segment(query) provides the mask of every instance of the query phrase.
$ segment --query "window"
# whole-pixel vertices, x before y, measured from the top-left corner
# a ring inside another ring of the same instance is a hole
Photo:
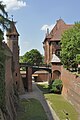
[[[60,50],[56,50],[56,54],[59,58],[60,56]]]
[[[16,86],[18,84],[16,80]]]
[[[17,72],[16,75],[17,77]]]

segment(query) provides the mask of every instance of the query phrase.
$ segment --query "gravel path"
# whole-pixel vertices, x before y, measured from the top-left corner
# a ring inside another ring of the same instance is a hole
[[[20,96],[21,100],[23,98],[29,99],[27,98],[34,98],[40,101],[47,115],[48,119],[49,120],[58,120],[60,119],[56,116],[55,111],[54,112],[50,105],[48,101],[46,101],[43,94],[39,88],[37,87],[35,81],[34,83],[33,81],[32,86],[33,91],[31,92],[26,92],[25,94],[21,95]]]

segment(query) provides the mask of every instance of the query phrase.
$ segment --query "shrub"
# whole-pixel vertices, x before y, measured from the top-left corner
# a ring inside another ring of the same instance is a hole
[[[49,86],[50,92],[62,94],[61,93],[63,85],[61,80],[59,79],[54,79],[56,80],[52,80],[51,84]]]
[[[48,89],[52,89],[52,83],[55,81],[53,80],[49,80],[49,82]]]

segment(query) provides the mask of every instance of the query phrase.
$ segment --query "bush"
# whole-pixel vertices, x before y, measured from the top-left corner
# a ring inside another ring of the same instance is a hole
[[[57,93],[61,94],[63,85],[61,80],[59,79],[54,79],[56,80],[52,80],[51,85],[50,83],[49,88],[50,92]]]

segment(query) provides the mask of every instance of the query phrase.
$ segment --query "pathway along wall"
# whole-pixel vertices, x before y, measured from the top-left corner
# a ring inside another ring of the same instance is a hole
[[[62,92],[63,96],[65,96],[70,102],[74,104],[74,106],[78,108],[80,111],[80,77],[77,76],[73,74],[64,68],[63,67],[62,65],[61,70],[61,78],[63,82],[63,91]]]

